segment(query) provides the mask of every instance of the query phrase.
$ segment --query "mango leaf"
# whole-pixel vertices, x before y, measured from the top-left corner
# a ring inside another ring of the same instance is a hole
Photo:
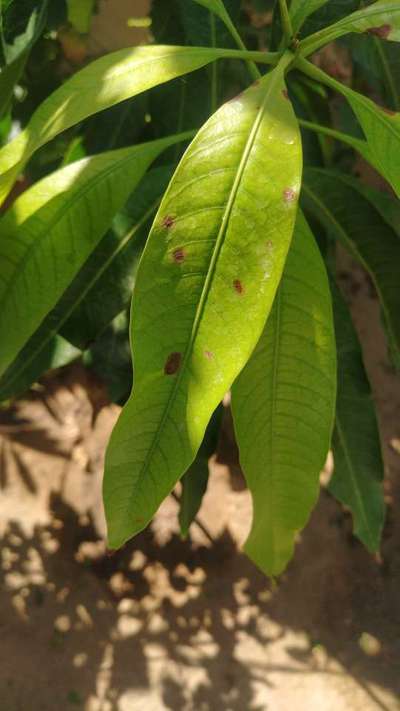
[[[328,0],[312,13],[308,15],[304,24],[301,29],[301,34],[307,36],[333,24],[342,18],[347,16],[352,12],[360,8],[360,0]],[[316,0],[311,0],[310,6],[318,1]],[[292,4],[297,1],[292,0]],[[306,5],[305,1],[303,4]]]
[[[46,22],[49,0],[36,0],[25,3],[25,8],[23,4],[20,0],[17,2],[9,3],[8,8],[0,7],[1,25],[1,36],[2,40],[1,45],[4,61],[6,65],[12,64],[29,51],[40,35],[44,28]]]
[[[170,166],[151,169],[130,196],[126,204],[114,219],[111,226],[50,315],[53,324],[65,321],[66,315],[73,310],[67,321],[62,325],[61,334],[72,343],[83,350],[89,346],[117,315],[129,306],[135,281],[139,261],[154,217],[172,174]]]
[[[232,408],[241,462],[253,500],[253,525],[244,549],[251,559],[268,575],[275,576],[282,572],[292,556],[296,534],[306,523],[318,497],[320,472],[328,454],[334,419],[336,388],[336,354],[331,300],[326,270],[318,249],[304,217],[299,213],[293,242],[273,309],[254,353],[232,389]]]
[[[187,42],[194,45],[217,46],[228,47],[234,44],[231,35],[224,22],[220,21],[218,13],[212,11],[211,7],[202,3],[184,0],[180,0],[180,4],[182,23],[185,30],[186,38]],[[228,0],[224,2],[224,16],[226,15],[237,25],[240,14],[240,0]],[[211,13],[207,12],[205,8],[210,9]]]
[[[12,388],[5,389],[0,386],[0,402],[8,400],[22,394],[26,391],[46,372],[52,370],[62,367],[82,356],[81,351],[59,335],[56,335],[47,341],[34,358],[27,361],[24,368],[15,379]]]
[[[162,501],[194,460],[210,417],[251,354],[264,325],[278,285],[292,235],[301,179],[301,144],[298,126],[284,84],[285,59],[274,71],[216,112],[199,132],[184,156],[163,200],[141,261],[133,297],[131,333],[135,373],[134,389],[112,435],[106,458],[104,493],[110,547],[117,548],[146,526]]]
[[[362,33],[367,32],[382,39],[400,42],[400,6],[398,0],[378,0],[378,1],[343,18],[334,24],[308,37],[301,43],[300,52],[302,56],[306,56],[314,52],[323,46],[349,33]]]
[[[325,4],[329,0],[293,0],[290,7],[290,15],[292,23],[293,31],[296,35],[302,26],[307,18]]]
[[[370,387],[363,363],[360,345],[346,305],[336,286],[332,282],[332,288],[338,359],[338,390],[335,427],[332,445],[334,460],[334,473],[329,485],[329,490],[338,500],[352,511],[354,522],[354,533],[372,553],[378,550],[385,517],[385,510],[383,486],[383,463],[376,415]]]
[[[204,66],[234,50],[222,50],[207,48],[156,46],[148,46],[122,50],[107,55],[95,61],[77,73],[51,95],[36,111],[25,129],[11,142],[0,151],[0,205],[3,201],[16,178],[34,152],[61,132],[88,117],[98,112],[160,84]]]
[[[69,165],[44,179],[23,194],[0,222],[0,252],[1,260],[0,283],[0,332],[7,334],[0,353],[0,375],[4,374],[23,347],[67,288],[109,226],[115,214],[124,204],[129,194],[142,177],[153,160],[166,148],[183,137],[179,136],[102,154]],[[57,333],[59,323],[53,324],[48,335]],[[33,349],[31,357],[37,356]]]
[[[4,115],[10,107],[13,96],[14,89],[22,75],[28,58],[28,52],[22,54],[12,63],[1,68],[0,73],[0,117],[4,116]]]
[[[202,501],[207,489],[209,477],[209,460],[216,451],[223,411],[221,404],[214,414],[208,426],[201,446],[195,460],[181,480],[182,490],[180,502],[179,522],[182,537],[187,538],[190,527],[197,515],[201,507]]]
[[[357,182],[341,174],[317,169],[307,169],[303,185],[304,204],[313,216],[327,231],[330,236],[340,241],[369,274],[373,282],[381,304],[384,321],[387,331],[392,358],[396,366],[400,368],[400,290],[398,286],[398,276],[394,265],[400,264],[400,237],[382,216],[376,207],[357,187]]]
[[[346,43],[349,47],[353,61],[357,69],[357,74],[374,92],[382,97],[382,101],[392,110],[400,111],[400,54],[398,46],[394,43],[382,42],[376,36],[366,35],[352,35]]]
[[[314,66],[301,59],[297,61],[299,68],[303,69],[309,76],[328,85],[340,93],[347,99],[363,130],[368,144],[368,159],[391,185],[396,193],[400,198],[400,162],[398,158],[400,150],[400,113],[395,113],[390,110],[380,107],[371,100],[337,81]]]
[[[93,13],[95,8],[95,0],[67,0],[68,14],[68,20],[75,29],[80,33],[85,34],[89,32]]]

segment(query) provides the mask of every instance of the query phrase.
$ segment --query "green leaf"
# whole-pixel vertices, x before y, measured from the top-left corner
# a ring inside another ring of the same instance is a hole
[[[21,7],[21,1],[19,0],[18,6],[16,2],[10,4],[9,8],[0,10],[3,20],[1,31],[2,41],[2,49],[5,61],[7,65],[13,64],[18,59],[29,51],[39,37],[44,28],[47,16],[48,6],[48,0],[44,0],[26,3],[26,7]]]
[[[305,219],[299,214],[293,242],[273,309],[254,353],[232,389],[232,408],[241,462],[253,500],[253,523],[250,535],[245,545],[245,552],[267,575],[276,576],[282,572],[293,554],[296,533],[304,527],[318,496],[320,474],[328,454],[334,418],[336,387],[336,355],[331,300],[325,266]]]
[[[320,48],[336,39],[349,33],[361,33],[368,32],[382,39],[400,42],[400,6],[398,0],[380,0],[371,5],[353,13],[345,17],[334,24],[308,37],[301,43],[300,52],[302,56],[307,56]]]
[[[13,96],[14,89],[20,78],[23,73],[28,56],[28,52],[20,55],[12,64],[4,66],[0,70],[0,117],[2,117],[10,107]]]
[[[151,169],[130,196],[125,206],[114,219],[111,227],[100,242],[50,315],[53,325],[57,322],[65,321],[66,314],[74,310],[61,330],[62,335],[75,345],[83,350],[88,347],[118,314],[129,306],[134,285],[139,261],[154,217],[172,174],[171,167]]]
[[[400,293],[396,265],[400,264],[400,237],[382,216],[377,208],[357,187],[357,181],[338,173],[315,169],[307,169],[303,183],[303,191],[305,206],[334,239],[338,239],[370,275],[379,297],[390,344],[392,357],[397,367],[400,367]]]
[[[16,178],[34,152],[60,133],[73,125],[98,112],[160,84],[204,66],[232,51],[207,48],[156,46],[149,46],[121,50],[98,59],[77,73],[51,95],[36,111],[25,129],[10,143],[0,151],[0,203],[4,200]]]
[[[22,394],[46,372],[52,370],[65,366],[81,356],[81,351],[76,348],[61,336],[57,335],[47,342],[34,359],[30,359],[13,384],[13,388],[8,390],[0,388],[0,402],[5,401]]]
[[[361,349],[347,307],[336,286],[332,284],[335,324],[338,358],[338,390],[335,427],[332,445],[334,460],[334,473],[329,485],[330,492],[343,504],[351,510],[354,518],[354,533],[372,553],[378,550],[385,517],[384,493],[382,483],[384,473],[378,426],[370,387],[363,363]]]
[[[290,15],[292,23],[293,31],[296,34],[300,29],[308,17],[324,5],[329,0],[293,0],[290,7]]]
[[[324,3],[320,8],[307,17],[306,21],[301,30],[301,35],[307,36],[333,24],[343,17],[347,16],[352,12],[360,8],[360,0],[328,0],[328,2]]]
[[[380,41],[376,36],[358,35],[352,35],[347,42],[351,53],[352,59],[357,68],[360,77],[374,93],[382,97],[383,101],[391,110],[400,111],[400,53],[397,44]]]
[[[204,495],[207,489],[209,477],[209,460],[216,450],[218,441],[220,426],[222,418],[223,408],[221,405],[214,414],[208,426],[201,446],[195,460],[181,480],[182,488],[182,492],[180,502],[179,520],[182,538],[187,538],[190,527],[199,512]]]
[[[125,203],[129,194],[142,177],[150,164],[163,150],[183,136],[167,138],[138,146],[102,154],[72,164],[47,177],[21,195],[0,223],[0,250],[1,260],[0,283],[0,332],[8,334],[0,354],[0,374],[4,374],[11,365],[23,346],[34,333],[60,298],[108,228],[115,214]],[[49,329],[49,335],[58,332],[59,321]]]
[[[366,157],[391,185],[396,193],[400,198],[400,163],[399,159],[400,147],[400,113],[396,113],[376,105],[373,101],[335,80],[311,64],[300,59],[297,65],[313,78],[326,84],[342,94],[347,99],[363,130],[368,144],[368,153]]]
[[[301,144],[298,126],[284,84],[285,61],[275,70],[219,110],[198,133],[182,160],[160,207],[139,268],[133,300],[131,331],[135,369],[135,384],[133,393],[114,430],[106,457],[104,492],[110,547],[117,548],[146,526],[162,501],[194,460],[210,417],[249,357],[262,330],[276,291],[291,240],[301,179]]]

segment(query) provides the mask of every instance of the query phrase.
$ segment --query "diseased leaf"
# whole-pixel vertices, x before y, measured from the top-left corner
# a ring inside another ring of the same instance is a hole
[[[5,375],[0,384],[6,388],[8,376],[5,372],[68,287],[109,226],[115,214],[124,204],[129,194],[142,177],[150,164],[163,150],[183,136],[168,138],[134,147],[106,153],[79,161],[57,171],[35,185],[18,199],[0,222],[0,252],[1,260],[0,283],[0,332],[7,334],[0,353],[0,374]],[[48,337],[55,335],[60,324],[59,321],[48,324]],[[38,354],[31,348],[31,358]]]
[[[336,391],[336,354],[331,300],[325,266],[304,217],[299,213],[293,242],[272,311],[254,353],[232,389],[232,407],[241,463],[253,500],[253,523],[250,535],[245,545],[245,552],[267,575],[276,576],[282,572],[292,556],[296,533],[304,527],[316,502],[319,489],[319,477],[328,453],[333,425]]]
[[[98,112],[160,84],[204,66],[224,55],[224,50],[205,48],[161,46],[148,46],[120,50],[100,58],[78,72],[48,98],[43,103],[33,115],[27,127],[10,143],[0,151],[0,204],[4,200],[16,178],[34,152],[61,132],[88,117]]]
[[[383,486],[383,463],[376,415],[370,387],[363,363],[360,345],[347,308],[337,288],[332,284],[336,338],[338,357],[338,390],[335,427],[332,445],[334,460],[334,473],[329,485],[329,490],[338,500],[352,511],[354,522],[354,533],[372,553],[378,551],[385,517],[385,510]]]
[[[358,188],[356,181],[341,174],[317,169],[306,169],[303,185],[304,205],[334,239],[338,239],[370,275],[380,300],[393,360],[397,367],[400,367],[400,294],[398,274],[394,265],[400,264],[400,238],[372,202],[368,200]]]
[[[325,28],[305,39],[301,44],[300,52],[303,56],[307,56],[323,46],[349,33],[362,33],[367,32],[382,39],[400,42],[400,7],[399,0],[379,0],[367,7],[348,15],[329,27]]]
[[[292,23],[293,31],[296,34],[300,29],[308,17],[328,2],[328,0],[293,0],[290,7],[290,15]]]
[[[104,493],[110,547],[117,548],[146,526],[162,501],[194,460],[210,417],[251,354],[264,325],[278,285],[292,235],[301,178],[301,145],[298,127],[284,84],[285,61],[275,70],[234,100],[223,106],[199,132],[184,156],[163,200],[141,261],[133,297],[131,333],[135,371],[134,389],[112,435],[106,458]]]
[[[206,431],[203,441],[196,458],[183,477],[181,481],[182,487],[182,492],[180,502],[179,520],[182,538],[187,538],[190,527],[197,515],[201,507],[202,501],[207,489],[209,477],[209,460],[216,451],[223,410],[223,406],[219,406],[211,419]]]

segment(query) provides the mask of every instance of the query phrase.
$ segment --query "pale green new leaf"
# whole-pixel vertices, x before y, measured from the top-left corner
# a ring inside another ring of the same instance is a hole
[[[400,367],[400,298],[399,279],[396,265],[400,265],[400,236],[390,224],[390,216],[385,220],[377,206],[359,190],[357,181],[338,173],[311,168],[306,171],[303,186],[304,205],[313,216],[327,231],[329,236],[339,240],[369,274],[373,282],[379,298],[387,331],[392,357],[397,367]]]
[[[16,178],[34,152],[64,130],[92,115],[165,82],[200,68],[224,55],[224,50],[207,48],[160,46],[147,46],[125,49],[109,54],[93,62],[77,73],[45,100],[33,115],[27,127],[10,143],[0,151],[0,205],[3,201]]]
[[[361,10],[355,12],[340,20],[336,23],[308,37],[301,43],[300,52],[303,56],[307,56],[323,46],[348,33],[361,33],[368,32],[382,39],[393,41],[400,41],[400,5],[399,0],[381,0]]]
[[[131,330],[135,371],[134,389],[113,433],[106,457],[104,493],[110,547],[117,548],[147,525],[161,503],[193,461],[213,412],[248,359],[259,337],[272,304],[290,244],[296,213],[302,163],[299,129],[284,84],[285,62],[242,94],[223,106],[202,128],[184,156],[161,204],[140,265],[133,298]]]
[[[290,7],[290,15],[292,23],[293,32],[296,34],[301,28],[307,18],[328,2],[328,0],[293,0]]]
[[[336,387],[336,354],[331,299],[326,271],[318,249],[304,217],[299,213],[293,242],[273,309],[254,353],[232,389],[232,407],[241,463],[253,500],[253,525],[244,550],[267,575],[276,576],[283,571],[292,555],[297,532],[303,528],[318,497],[320,472],[323,467],[328,453],[334,418]]]
[[[383,484],[383,465],[378,426],[370,387],[364,367],[360,345],[346,305],[336,286],[332,284],[336,338],[338,358],[338,389],[335,427],[332,444],[334,460],[334,474],[329,483],[329,489],[334,496],[351,510],[354,520],[354,533],[372,553],[378,551],[385,517],[385,510]]]
[[[115,214],[122,206],[153,160],[166,148],[185,136],[172,137],[134,147],[113,151],[78,161],[46,177],[23,194],[0,222],[0,331],[3,335],[0,355],[0,375],[10,366],[24,345],[59,299],[108,228]]]

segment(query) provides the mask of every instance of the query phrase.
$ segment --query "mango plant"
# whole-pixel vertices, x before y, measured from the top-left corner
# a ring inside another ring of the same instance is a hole
[[[207,486],[209,457],[216,450],[222,399],[231,390],[233,418],[243,471],[253,500],[253,524],[244,550],[267,575],[279,576],[291,558],[297,534],[305,525],[318,498],[320,472],[331,448],[335,462],[329,491],[353,513],[355,533],[372,553],[378,550],[384,521],[383,469],[376,415],[358,337],[337,282],[335,255],[338,243],[367,271],[379,299],[393,366],[400,366],[400,208],[400,130],[398,60],[390,47],[400,41],[400,0],[343,3],[338,0],[278,0],[265,34],[254,32],[239,0],[153,0],[152,16],[153,44],[121,50],[94,60],[67,79],[38,106],[15,137],[0,149],[0,199],[8,206],[0,221],[0,397],[4,400],[20,394],[44,372],[78,357],[109,376],[112,395],[124,405],[106,452],[104,494],[110,549],[118,548],[147,526],[162,502],[182,479],[180,523],[186,536]],[[322,70],[319,51],[333,41],[352,48],[355,58],[353,86]],[[367,161],[386,183],[386,192],[377,192],[354,176],[355,161]],[[374,51],[374,100],[359,91]],[[51,146],[58,166],[41,174],[36,161]],[[32,184],[13,202],[14,184],[23,174]],[[333,121],[329,102],[332,95],[342,96],[340,117]],[[129,348],[134,370],[132,391],[129,365],[120,371],[121,352],[127,359]],[[27,48],[16,81],[23,80]],[[9,66],[3,62],[0,78],[9,76]]]

